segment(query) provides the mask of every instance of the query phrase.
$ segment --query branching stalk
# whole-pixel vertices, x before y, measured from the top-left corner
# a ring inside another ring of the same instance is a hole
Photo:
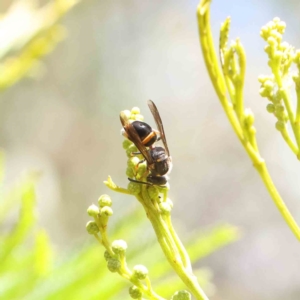
[[[300,230],[277,190],[269,174],[265,163],[258,150],[255,134],[255,129],[252,125],[254,121],[254,115],[248,117],[248,123],[246,127],[244,123],[246,115],[242,104],[244,103],[241,84],[244,82],[245,70],[245,63],[243,51],[240,43],[237,45],[240,50],[239,61],[240,70],[242,70],[238,76],[240,76],[239,80],[236,84],[230,79],[225,67],[230,62],[226,61],[231,55],[227,55],[226,48],[229,26],[229,19],[227,19],[222,27],[221,32],[220,44],[221,62],[223,66],[223,75],[221,69],[218,65],[218,61],[213,41],[210,24],[210,6],[211,0],[201,0],[197,10],[200,40],[201,47],[205,63],[212,83],[216,93],[231,124],[235,132],[253,163],[255,168],[261,177],[274,202],[282,216],[298,240],[300,240]],[[281,93],[291,120],[295,120],[292,111],[291,113],[290,101],[285,91]],[[226,85],[233,104],[239,103],[237,111],[232,107],[226,95]],[[222,28],[224,32],[222,38]]]

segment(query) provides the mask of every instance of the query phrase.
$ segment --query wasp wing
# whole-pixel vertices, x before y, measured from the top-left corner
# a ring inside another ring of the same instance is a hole
[[[127,134],[129,140],[133,142],[138,149],[146,160],[148,164],[148,165],[153,163],[152,157],[150,155],[147,149],[143,144],[138,134],[132,124],[127,117],[124,112],[121,112],[120,115],[120,119],[123,127]]]
[[[167,143],[166,138],[162,121],[160,115],[156,106],[152,100],[148,100],[148,105],[153,116],[156,124],[157,126],[158,131],[160,132],[160,136],[162,141],[164,145],[164,147],[168,156],[170,156],[170,154]]]

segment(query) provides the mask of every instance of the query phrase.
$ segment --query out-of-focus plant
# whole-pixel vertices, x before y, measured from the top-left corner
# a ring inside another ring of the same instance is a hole
[[[64,27],[59,23],[60,19],[76,4],[81,0],[60,0],[50,1],[42,7],[37,7],[37,1],[31,0],[18,0],[13,3],[5,15],[0,16],[0,90],[4,90],[14,84],[25,76],[30,75],[37,75],[41,69],[41,59],[50,52],[51,52],[58,42],[64,38],[66,31]]]
[[[218,63],[218,59],[214,45],[210,24],[210,8],[211,0],[201,0],[197,10],[200,38],[200,42],[205,63],[213,86],[224,110],[235,132],[258,172],[279,211],[296,237],[300,240],[300,229],[285,204],[275,186],[268,171],[266,164],[260,153],[255,135],[257,131],[254,127],[254,115],[249,109],[245,110],[243,92],[246,68],[246,55],[243,46],[238,38],[228,46],[228,38],[230,26],[230,17],[221,25],[219,44],[219,49],[221,68]],[[285,29],[285,23],[276,18],[263,27],[260,34],[267,43],[265,50],[269,59],[268,64],[273,74],[266,76],[260,76],[259,80],[261,84],[260,95],[267,98],[271,102],[267,106],[267,111],[274,114],[277,119],[276,128],[282,135],[284,139],[297,158],[300,159],[299,151],[300,143],[300,78],[299,74],[300,66],[300,51],[295,51],[293,47],[281,40]],[[292,108],[290,89],[294,80],[297,97],[297,109]],[[287,129],[287,124],[291,127],[294,138],[294,142]],[[297,72],[293,73],[290,68],[294,64],[297,68]]]
[[[108,227],[108,221],[113,214],[111,198],[107,195],[102,195],[98,201],[98,205],[91,205],[87,212],[95,220],[87,222],[87,231],[94,236],[105,249],[104,256],[107,262],[107,267],[112,273],[117,273],[132,284],[128,291],[132,299],[148,299],[159,300],[168,299],[177,300],[186,300],[191,299],[191,294],[185,288],[191,292],[196,299],[207,300],[206,293],[211,293],[203,277],[203,270],[192,271],[192,263],[202,256],[201,252],[208,254],[215,250],[215,246],[227,244],[237,238],[237,230],[230,226],[222,226],[205,236],[195,235],[186,250],[173,227],[171,220],[172,201],[168,197],[168,184],[164,187],[139,183],[130,181],[127,188],[118,187],[109,176],[105,183],[111,190],[127,195],[134,196],[143,207],[145,211],[144,219],[148,218],[154,230],[158,242],[154,250],[149,248],[145,250],[142,257],[133,254],[136,263],[142,262],[150,265],[149,271],[144,265],[136,264],[131,268],[129,259],[134,251],[131,247],[127,252],[127,242],[118,239],[110,242]],[[126,138],[122,144],[128,158],[126,175],[146,184],[149,173],[147,165],[134,143]],[[129,121],[144,120],[138,108],[134,108],[130,111],[121,112]],[[157,250],[159,244],[165,257],[158,262]],[[134,234],[137,243],[144,237],[142,229],[139,234]],[[124,222],[136,222],[136,217],[130,220],[124,216]],[[171,275],[171,266],[178,276]],[[123,232],[128,242],[128,232]],[[151,261],[144,259],[151,256]],[[206,294],[202,289],[204,285]],[[196,275],[198,275],[200,286]],[[209,246],[205,246],[207,241]]]

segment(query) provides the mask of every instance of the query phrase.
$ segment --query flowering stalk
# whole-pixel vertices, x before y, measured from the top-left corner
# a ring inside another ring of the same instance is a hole
[[[261,86],[260,92],[261,96],[267,98],[270,102],[267,107],[267,111],[273,114],[277,118],[276,129],[281,132],[284,139],[297,158],[300,160],[300,154],[299,150],[300,146],[300,88],[299,84],[300,80],[299,72],[300,68],[300,50],[295,51],[294,47],[290,45],[286,42],[282,42],[282,37],[286,28],[286,24],[278,18],[274,18],[272,21],[263,26],[260,33],[262,38],[268,43],[265,49],[269,59],[268,64],[273,74],[266,76],[260,76],[259,79]],[[296,111],[293,107],[291,99],[291,92],[290,90],[294,80],[297,99],[297,108]],[[289,123],[294,137],[294,141],[291,137],[286,127]],[[291,71],[292,65],[296,65],[297,71],[294,75]]]
[[[159,243],[169,263],[197,300],[209,300],[199,285],[197,279],[193,273],[190,259],[187,252],[176,233],[171,222],[171,212],[173,205],[172,201],[168,197],[169,186],[158,186],[138,183],[130,181],[127,188],[123,188],[115,184],[110,176],[104,183],[112,190],[121,193],[134,196],[141,203],[145,210],[147,216],[153,227]],[[166,300],[153,290],[146,266],[139,265],[135,266],[132,271],[127,265],[125,252],[127,245],[125,241],[120,240],[110,243],[107,234],[107,227],[109,218],[113,213],[111,208],[112,202],[109,196],[103,194],[98,201],[98,206],[92,204],[88,209],[88,214],[95,219],[87,223],[87,231],[94,236],[105,248],[105,258],[107,261],[107,266],[110,271],[119,273],[122,277],[130,281],[134,285],[129,289],[129,293],[132,298],[141,300],[143,295],[154,300]],[[126,138],[123,143],[128,159],[126,175],[139,181],[146,182],[149,174],[147,167],[147,163],[143,160],[143,156],[139,154],[132,155],[138,150],[134,144]],[[131,120],[144,120],[138,108],[133,108],[132,110],[122,112]],[[174,293],[171,300],[190,300],[192,295],[188,292],[183,290]]]
[[[107,262],[108,269],[112,272],[116,272],[121,276],[132,283],[134,285],[129,290],[130,296],[134,299],[142,299],[142,295],[146,295],[150,300],[167,300],[155,293],[151,286],[147,268],[141,265],[136,265],[131,272],[127,265],[126,260],[126,253],[127,245],[125,241],[121,240],[116,240],[110,243],[107,234],[107,228],[109,217],[112,216],[113,212],[111,208],[112,202],[108,195],[102,195],[98,201],[99,207],[95,205],[90,206],[87,211],[90,216],[94,218],[94,221],[89,221],[86,226],[88,233],[92,234],[106,249],[104,256]]]
[[[219,51],[220,55],[221,67],[219,67],[210,26],[210,6],[211,0],[201,0],[197,10],[198,22],[201,46],[204,59],[211,81],[223,108],[236,134],[253,163],[253,165],[258,172],[262,179],[274,202],[282,216],[298,240],[300,240],[300,229],[290,213],[275,186],[268,171],[265,161],[261,156],[258,148],[255,134],[256,130],[253,125],[254,123],[254,116],[250,110],[244,108],[243,90],[245,77],[246,63],[246,57],[244,49],[242,45],[238,39],[229,46],[227,46],[230,23],[230,18],[227,18],[221,27]],[[289,119],[292,125],[296,140],[296,146],[292,141],[290,137],[280,122],[280,129],[284,138],[292,149],[294,153],[298,155],[299,141],[298,141],[300,122],[300,100],[298,103],[296,124],[286,89],[283,89],[283,84],[279,75],[286,74],[292,59],[287,56],[287,60],[286,65],[283,66],[272,60],[271,66],[275,73],[274,78],[278,77],[276,80],[278,87],[278,94],[283,98],[285,105],[285,109],[279,107],[281,119],[286,120],[285,110],[286,108]],[[298,88],[298,95],[300,95],[299,73],[293,78]],[[264,89],[270,89],[268,81],[260,81],[265,82]],[[297,55],[294,61],[300,62]],[[262,30],[264,37],[267,30]],[[281,22],[278,27],[282,26]],[[227,97],[228,92],[229,98]]]
[[[199,285],[197,279],[193,273],[190,259],[187,252],[176,233],[171,222],[171,212],[173,205],[172,201],[168,197],[168,192],[169,188],[168,184],[164,187],[152,185],[129,182],[127,189],[119,187],[112,180],[110,176],[105,183],[109,188],[115,191],[127,194],[134,195],[142,205],[152,225],[160,245],[164,253],[170,264],[197,300],[209,300]],[[128,160],[126,173],[128,177],[133,178],[139,181],[146,182],[149,173],[146,162],[140,162],[144,158],[140,155],[133,156],[132,153],[138,151],[135,145],[127,139],[122,143],[128,157]],[[131,112],[127,111],[122,112],[131,120],[143,120],[138,108],[133,108]],[[172,299],[190,299],[190,294],[185,291],[175,292]]]

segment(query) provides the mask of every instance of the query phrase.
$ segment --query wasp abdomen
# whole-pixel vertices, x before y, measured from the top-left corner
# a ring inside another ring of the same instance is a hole
[[[157,140],[157,135],[147,123],[140,121],[134,121],[132,124],[132,125],[138,134],[144,146],[149,147]]]

